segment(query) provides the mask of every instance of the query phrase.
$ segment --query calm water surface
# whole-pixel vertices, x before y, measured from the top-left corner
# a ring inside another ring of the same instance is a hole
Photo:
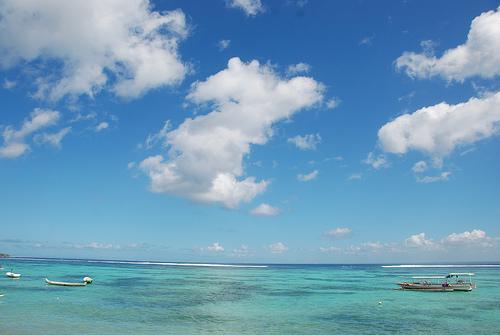
[[[266,268],[236,268],[188,267],[142,264],[91,263],[87,261],[17,260],[2,260],[3,267],[0,285],[0,331],[2,335],[21,334],[293,334],[500,334],[500,268],[466,268],[440,269],[418,268],[383,268],[379,265],[271,265]],[[412,275],[443,274],[454,271],[471,271],[476,273],[477,289],[471,292],[431,293],[394,290],[394,283]],[[65,288],[45,285],[44,278],[77,282],[87,275],[94,278],[94,284],[86,287]],[[21,280],[10,280],[2,275],[11,268],[23,274]]]

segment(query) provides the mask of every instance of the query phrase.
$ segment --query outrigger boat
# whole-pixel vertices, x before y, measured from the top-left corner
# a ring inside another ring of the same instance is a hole
[[[411,277],[415,281],[397,283],[403,290],[413,290],[433,292],[442,292],[465,291],[471,291],[477,286],[472,281],[472,277],[475,273],[450,273],[445,276],[421,276]]]
[[[89,284],[91,284],[93,280],[89,277],[84,277],[83,280],[83,282],[64,282],[52,281],[46,278],[45,279],[46,283],[49,285],[62,286],[77,287],[86,286]]]

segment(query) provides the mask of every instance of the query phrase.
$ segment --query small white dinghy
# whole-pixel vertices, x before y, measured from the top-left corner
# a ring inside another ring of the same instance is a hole
[[[84,277],[83,280],[83,282],[64,282],[52,281],[46,278],[45,279],[46,283],[49,285],[61,286],[78,287],[86,286],[87,284],[91,284],[93,280],[89,277]]]
[[[12,272],[8,272],[5,274],[7,278],[8,277],[14,279],[19,279],[21,276],[21,274],[16,273]]]

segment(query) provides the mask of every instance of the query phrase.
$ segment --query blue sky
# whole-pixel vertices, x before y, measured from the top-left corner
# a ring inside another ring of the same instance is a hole
[[[0,251],[24,256],[75,257],[230,262],[328,262],[498,261],[500,242],[499,146],[500,108],[500,14],[498,1],[408,1],[219,1],[201,3],[197,1],[57,2],[36,3],[7,1],[0,3],[0,102]]]

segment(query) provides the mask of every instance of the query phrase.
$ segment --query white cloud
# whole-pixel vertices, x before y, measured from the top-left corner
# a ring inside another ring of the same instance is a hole
[[[378,242],[366,242],[359,245],[352,245],[348,248],[343,250],[345,253],[350,254],[366,253],[367,252],[373,253],[377,253],[390,248],[389,245],[385,244],[382,243],[377,241]]]
[[[293,75],[304,73],[308,73],[311,69],[311,67],[309,64],[300,62],[302,63],[293,64],[288,67],[287,72],[288,74]]]
[[[421,173],[427,170],[428,167],[426,162],[424,161],[418,161],[413,165],[412,170],[415,173]]]
[[[324,233],[324,236],[331,238],[341,238],[351,234],[352,230],[352,229],[345,227],[337,227],[339,228],[332,229]]]
[[[218,43],[219,50],[221,51],[226,49],[230,46],[231,40],[225,39],[221,40]]]
[[[12,81],[7,79],[4,79],[2,86],[4,89],[9,90],[17,86],[17,82],[16,81]]]
[[[294,144],[298,149],[303,150],[315,150],[318,144],[321,143],[321,136],[318,134],[307,134],[303,136],[299,135],[298,135],[287,140],[290,143]]]
[[[284,243],[280,242],[275,242],[277,243],[270,244],[268,247],[268,249],[271,253],[280,254],[287,251],[288,249],[288,248]]]
[[[443,243],[454,244],[466,244],[483,242],[490,238],[486,234],[483,230],[475,229],[471,231],[467,231],[460,233],[453,233],[449,235],[443,239]]]
[[[168,132],[164,143],[169,146],[169,158],[165,159],[162,155],[151,156],[141,162],[140,167],[151,179],[151,191],[174,194],[198,201],[212,203],[220,203],[230,208],[236,207],[242,202],[248,202],[265,190],[269,182],[265,180],[257,181],[255,177],[246,177],[242,161],[250,152],[251,145],[264,145],[272,135],[272,126],[277,122],[289,118],[299,111],[320,103],[323,97],[323,86],[312,78],[302,77],[282,79],[268,66],[262,65],[256,60],[246,64],[238,58],[231,58],[228,63],[228,67],[205,80],[194,84],[187,98],[192,102],[201,105],[210,103],[214,110],[206,114],[187,119],[177,128]]]
[[[250,255],[250,250],[246,245],[242,245],[238,248],[236,248],[232,250],[231,256],[236,257],[245,257]]]
[[[63,128],[57,132],[53,133],[48,133],[38,134],[34,136],[34,139],[36,143],[46,143],[51,145],[56,148],[61,148],[61,143],[64,137],[71,131],[71,127],[66,127],[64,128]]]
[[[321,247],[319,248],[320,252],[325,253],[339,253],[343,251],[342,248],[337,247],[333,246],[329,246],[331,247]]]
[[[364,37],[359,41],[359,45],[372,45],[372,43],[374,38],[373,34],[372,36],[368,36]]]
[[[101,122],[96,126],[94,130],[95,132],[99,132],[104,130],[108,128],[109,128],[109,123],[104,121],[102,122]]]
[[[472,144],[478,141],[498,134],[500,118],[500,91],[490,96],[482,98],[472,98],[466,102],[454,105],[450,105],[444,102],[433,106],[422,108],[411,114],[402,115],[382,126],[378,132],[378,139],[381,146],[384,151],[397,154],[404,154],[411,150],[416,150],[434,157],[444,157],[458,147]]]
[[[7,126],[2,130],[3,144],[0,148],[0,158],[15,158],[21,156],[31,149],[28,143],[26,143],[29,137],[41,129],[51,126],[57,123],[60,117],[60,113],[57,111],[36,108],[30,115],[30,119],[25,119],[20,129],[16,130],[11,126]]]
[[[224,251],[224,247],[218,242],[214,242],[214,243],[206,248],[208,251],[213,252],[219,253]]]
[[[426,239],[425,234],[426,233],[420,233],[418,234],[412,235],[405,240],[405,245],[411,247],[426,249],[431,249],[436,247],[436,246],[432,240]]]
[[[262,203],[250,211],[251,215],[258,216],[275,216],[279,214],[281,209],[277,208],[265,203]]]
[[[146,139],[144,146],[146,149],[150,149],[155,145],[158,143],[161,143],[165,145],[165,146],[168,145],[167,139],[168,132],[171,130],[172,126],[170,120],[166,120],[163,126],[158,133],[153,134],[149,134],[147,138]]]
[[[348,178],[349,181],[352,181],[361,180],[363,176],[362,175],[361,173],[353,173],[355,174],[351,174]]]
[[[326,103],[326,107],[329,109],[334,109],[340,105],[341,101],[340,99],[336,98],[330,98]]]
[[[448,181],[450,176],[451,176],[451,172],[447,171],[443,172],[438,175],[434,176],[430,176],[416,177],[417,182],[422,183],[426,183],[424,184],[437,182],[444,181]]]
[[[83,244],[76,244],[72,245],[73,248],[80,249],[102,249],[106,250],[113,249],[118,249],[122,248],[118,245],[115,245],[110,243],[90,242],[91,243]]]
[[[377,170],[388,166],[389,164],[386,158],[383,154],[377,156],[372,152],[370,152],[365,160],[363,160],[363,163],[370,165],[375,169]]]
[[[61,1],[54,0],[42,1],[27,1],[5,0],[0,3],[0,65],[9,68],[27,62],[37,69],[46,71],[46,63],[51,62],[51,72],[47,75],[34,78],[37,86],[36,96],[56,100],[68,95],[74,96],[85,95],[91,96],[104,89],[109,89],[118,96],[130,98],[136,97],[152,89],[181,82],[187,71],[178,54],[178,42],[188,35],[184,13],[180,10],[168,11],[160,13],[152,11],[152,6],[148,0],[110,1],[93,0]]]
[[[406,52],[396,60],[396,65],[397,69],[404,69],[407,74],[412,77],[423,78],[429,78],[435,76],[440,76],[449,81],[462,81],[467,78],[475,76],[479,76],[485,78],[492,78],[500,74],[500,35],[500,12],[498,9],[483,13],[472,21],[470,29],[465,43],[454,48],[445,51],[443,55],[439,58],[434,55],[432,45],[430,48],[424,43],[424,53]]]
[[[319,174],[319,171],[317,170],[315,170],[307,174],[301,174],[297,175],[297,180],[301,181],[302,182],[307,182],[313,180],[317,178]]]
[[[228,3],[229,7],[236,8],[243,10],[247,16],[254,16],[260,13],[264,12],[264,8],[261,2],[261,0],[228,0]]]

